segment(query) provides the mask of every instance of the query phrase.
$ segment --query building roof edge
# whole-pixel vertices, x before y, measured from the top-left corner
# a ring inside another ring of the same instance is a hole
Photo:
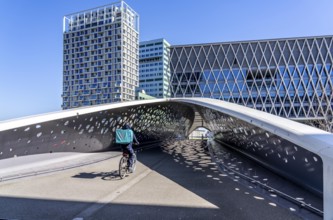
[[[292,40],[308,39],[315,38],[333,37],[333,35],[318,35],[320,36],[316,36],[298,37],[281,38],[265,39],[253,40],[235,41],[218,42],[208,43],[203,43],[187,44],[171,45],[171,47],[178,47],[197,46],[212,45],[229,44],[233,44],[259,42],[275,41]]]

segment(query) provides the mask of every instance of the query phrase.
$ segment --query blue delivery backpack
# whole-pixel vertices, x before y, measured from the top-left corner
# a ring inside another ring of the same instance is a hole
[[[130,129],[116,129],[116,143],[119,144],[128,144],[132,142],[133,142],[133,131]]]

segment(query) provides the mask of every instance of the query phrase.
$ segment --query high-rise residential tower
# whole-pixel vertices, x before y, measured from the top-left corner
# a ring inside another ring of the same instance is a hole
[[[139,42],[139,15],[124,2],[121,1],[116,3],[71,14],[64,17],[63,26],[63,104],[63,109],[122,101],[129,101],[135,99],[135,91],[138,86]]]
[[[170,92],[170,44],[164,39],[157,39],[148,41],[140,42],[139,59],[139,89],[140,91],[144,90],[146,94],[158,98],[165,98],[170,97],[171,93]]]

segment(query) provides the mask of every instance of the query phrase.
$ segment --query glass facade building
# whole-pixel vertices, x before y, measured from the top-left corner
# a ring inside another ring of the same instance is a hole
[[[223,43],[171,46],[171,91],[172,97],[206,97],[224,100],[236,103],[284,117],[305,122],[331,132],[333,125],[332,118],[333,100],[332,96],[333,84],[333,36],[280,39]]]
[[[170,97],[170,44],[164,39],[157,39],[155,40],[140,42],[139,57],[139,89],[140,91],[144,90],[148,95],[158,98],[166,98]]]
[[[139,76],[138,68],[139,62],[138,54],[139,46],[139,15],[124,2],[120,2],[84,11],[71,14],[64,17],[63,26],[63,95],[63,109],[113,102],[134,100]]]

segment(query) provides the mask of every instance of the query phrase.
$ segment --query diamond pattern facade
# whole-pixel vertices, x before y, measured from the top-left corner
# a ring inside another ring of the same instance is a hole
[[[205,97],[219,99],[243,105],[291,119],[299,120],[328,131],[333,131],[332,113],[333,67],[333,36],[325,36],[321,37],[280,39],[271,40],[190,45],[171,46],[171,87],[172,97]]]

